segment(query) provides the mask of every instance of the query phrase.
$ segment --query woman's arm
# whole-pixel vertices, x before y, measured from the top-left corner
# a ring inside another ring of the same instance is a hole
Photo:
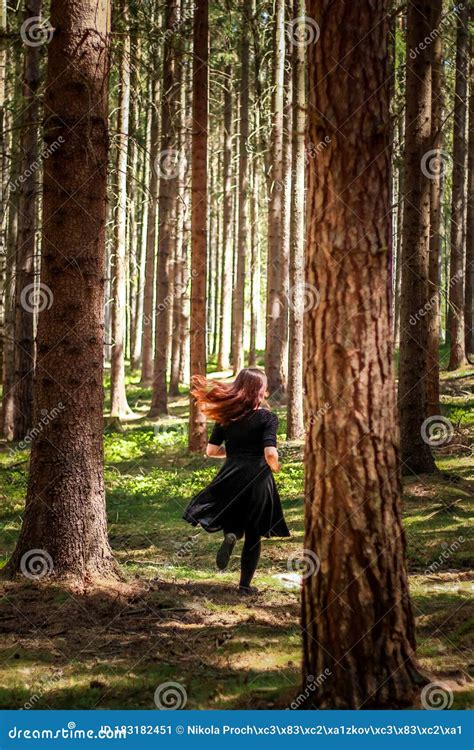
[[[208,442],[206,450],[206,455],[209,457],[225,458],[226,454],[225,445],[221,445],[219,446]]]
[[[276,473],[280,471],[280,467],[277,448],[273,447],[268,447],[268,446],[264,448],[264,453],[265,459],[268,465],[272,471]]]

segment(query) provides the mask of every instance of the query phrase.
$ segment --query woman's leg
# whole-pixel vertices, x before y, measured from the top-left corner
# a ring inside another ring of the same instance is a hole
[[[249,588],[253,577],[257,568],[261,551],[261,539],[258,531],[251,528],[245,530],[245,539],[241,557],[241,568],[240,587],[245,588]]]

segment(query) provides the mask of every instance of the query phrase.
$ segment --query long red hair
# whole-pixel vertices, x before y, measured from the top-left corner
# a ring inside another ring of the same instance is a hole
[[[204,376],[198,375],[193,376],[191,392],[205,415],[222,425],[226,425],[243,417],[259,407],[263,401],[267,386],[267,380],[264,372],[256,368],[245,368],[240,371],[233,383],[229,384],[214,380],[209,384]]]

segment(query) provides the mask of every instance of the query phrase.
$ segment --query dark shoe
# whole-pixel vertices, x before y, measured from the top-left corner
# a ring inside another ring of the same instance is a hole
[[[255,587],[249,587],[239,586],[238,591],[239,595],[244,596],[253,596],[258,594],[259,593],[259,589]]]
[[[227,533],[217,553],[216,558],[216,564],[219,569],[223,570],[227,568],[233,550],[236,543],[237,539],[236,535],[232,533]]]

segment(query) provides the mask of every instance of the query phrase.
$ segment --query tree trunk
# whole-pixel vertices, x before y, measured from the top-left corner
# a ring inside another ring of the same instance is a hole
[[[427,312],[427,352],[426,397],[427,416],[440,415],[439,388],[439,342],[440,320],[440,267],[442,247],[441,224],[442,194],[442,169],[436,169],[431,176],[430,199],[429,279],[429,296]],[[442,148],[443,86],[443,38],[439,32],[431,44],[432,64],[431,110],[431,149],[438,164],[442,164]],[[432,8],[431,29],[438,29],[442,15],[442,0],[432,0]]]
[[[190,374],[206,375],[206,274],[207,240],[207,162],[208,120],[208,74],[209,38],[208,0],[197,0],[194,9],[193,44],[193,79],[192,110],[193,114],[192,133],[192,208],[191,225],[192,240],[191,261],[191,285]],[[191,395],[190,400],[189,445],[190,452],[204,451],[207,442],[206,419]]]
[[[26,505],[20,537],[8,567],[9,572],[41,577],[47,574],[83,581],[110,575],[115,569],[107,538],[103,468],[103,305],[108,125],[107,90],[110,30],[110,4],[105,0],[51,0],[51,23],[55,31],[48,48],[48,70],[45,105],[48,115],[45,127],[45,143],[50,144],[63,137],[62,148],[53,151],[44,164],[43,213],[43,259],[40,281],[51,290],[52,305],[39,314],[37,337],[38,354],[34,409],[37,426],[32,445]]]
[[[466,227],[466,272],[465,295],[465,311],[464,315],[465,325],[465,348],[466,354],[474,352],[473,324],[474,320],[474,34],[470,36],[470,84],[469,107],[468,150],[468,181]]]
[[[293,47],[293,127],[292,138],[293,160],[293,186],[291,208],[289,309],[289,349],[288,382],[287,431],[288,439],[302,438],[304,432],[303,395],[303,331],[305,304],[304,299],[304,211],[305,189],[305,110],[306,103],[305,90],[305,45],[296,43]],[[297,27],[304,33],[305,4],[304,0],[294,0],[294,19],[301,19]]]
[[[407,585],[402,524],[390,310],[391,199],[390,190],[391,147],[389,106],[390,90],[388,42],[389,0],[349,4],[341,0],[309,0],[306,14],[321,30],[319,41],[307,46],[310,97],[308,139],[318,144],[327,136],[332,140],[308,166],[306,279],[320,294],[320,305],[311,307],[306,316],[307,353],[305,360],[306,393],[311,414],[305,457],[306,534],[301,559],[303,566],[303,626],[305,695],[307,707],[338,709],[397,707],[412,703],[418,678],[415,656],[414,626]],[[343,65],[334,65],[335,49]],[[311,681],[319,678],[317,690]]]
[[[431,144],[431,49],[424,41],[431,31],[431,0],[411,0],[408,4],[406,53],[406,114],[404,172],[405,176],[404,199],[400,325],[399,403],[401,424],[401,447],[402,469],[404,473],[430,473],[436,470],[430,448],[424,437],[422,426],[427,416],[426,398],[427,352],[428,257],[430,229],[430,199],[432,156],[428,148]]]
[[[127,0],[122,0],[120,11],[121,21],[124,26],[121,42],[121,52],[119,64],[120,77],[119,84],[117,155],[117,202],[114,229],[114,242],[112,272],[112,317],[111,326],[112,340],[111,363],[111,416],[120,418],[130,413],[126,394],[125,377],[126,316],[127,308],[126,303],[127,213],[127,175],[130,98],[130,75],[131,71],[130,58],[129,12]]]
[[[148,202],[148,218],[146,234],[146,253],[142,340],[142,362],[141,385],[147,386],[151,385],[153,374],[153,316],[155,264],[155,248],[157,232],[158,173],[156,159],[159,148],[159,86],[157,80],[153,78],[151,88],[151,126],[149,158],[150,162],[149,171],[150,176]],[[154,72],[158,68],[155,59]]]
[[[464,366],[467,362],[465,351],[464,308],[465,272],[465,251],[466,179],[467,142],[466,138],[467,104],[467,84],[469,72],[469,34],[468,29],[469,7],[465,2],[457,11],[456,62],[456,72],[454,110],[453,151],[452,203],[451,210],[451,238],[449,288],[448,334],[450,349],[448,370],[454,370]]]
[[[223,215],[222,244],[222,255],[221,313],[220,322],[220,343],[219,347],[217,369],[221,371],[229,369],[230,365],[230,351],[232,312],[232,259],[233,255],[232,234],[232,205],[233,201],[232,190],[232,69],[229,64],[226,68],[226,84],[224,90],[223,172],[224,180]]]
[[[38,89],[40,81],[40,47],[26,44],[24,58],[23,85],[23,106],[20,119],[21,137],[21,161],[19,183],[18,229],[16,255],[15,288],[14,358],[14,440],[22,440],[33,427],[32,406],[35,355],[34,332],[34,320],[35,312],[41,313],[44,307],[50,304],[50,290],[43,288],[35,289],[34,260],[36,241],[37,170],[34,165],[38,158],[38,128],[39,110]],[[25,11],[25,23],[39,17],[41,10],[41,0],[26,0]]]
[[[155,351],[152,398],[149,416],[153,418],[168,412],[166,374],[167,376],[170,301],[169,264],[172,257],[171,249],[172,239],[172,198],[176,188],[180,155],[177,150],[176,127],[177,98],[179,91],[175,78],[175,59],[173,30],[179,18],[177,4],[175,0],[166,4],[165,31],[165,38],[163,50],[163,79],[161,105],[161,137],[160,152],[157,157],[159,174],[159,210],[158,253],[156,287],[155,342]]]
[[[261,298],[261,261],[260,238],[259,232],[260,226],[259,201],[260,191],[260,179],[258,158],[254,155],[252,162],[252,172],[253,176],[252,183],[251,208],[251,224],[252,228],[251,255],[250,298],[251,309],[249,359],[249,367],[256,367],[257,363],[257,352]]]
[[[281,335],[281,317],[284,304],[282,297],[281,236],[282,197],[283,125],[283,106],[285,47],[285,0],[275,0],[275,31],[272,108],[273,117],[271,137],[271,171],[269,175],[268,243],[267,258],[267,310],[266,333],[266,354],[265,367],[268,380],[268,390],[276,401],[281,400],[285,392],[284,369]]]
[[[249,127],[249,58],[250,52],[248,31],[252,12],[252,0],[244,0],[242,9],[240,55],[241,66],[239,99],[240,103],[238,199],[238,234],[237,257],[237,270],[234,294],[235,298],[233,330],[233,370],[236,375],[244,367],[244,338],[246,274],[249,250],[248,203],[249,181],[249,164],[248,149]]]

